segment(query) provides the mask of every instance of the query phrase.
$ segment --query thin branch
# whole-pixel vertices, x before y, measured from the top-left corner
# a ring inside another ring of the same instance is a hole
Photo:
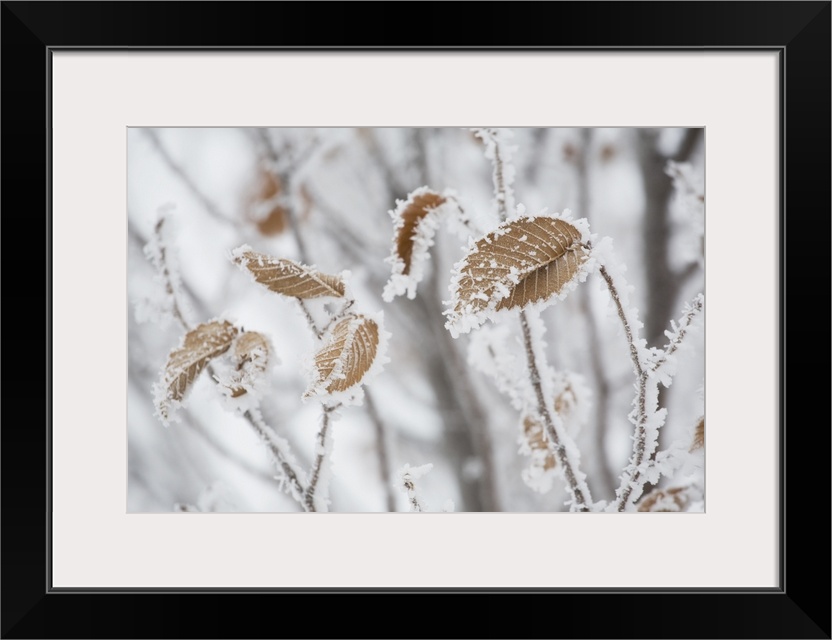
[[[625,331],[634,371],[637,380],[636,387],[635,411],[631,418],[635,425],[633,451],[628,465],[622,473],[620,485],[616,493],[616,499],[610,510],[624,511],[635,493],[635,499],[640,494],[646,481],[644,470],[644,465],[647,458],[652,455],[658,443],[659,430],[665,421],[662,415],[648,435],[648,421],[650,417],[662,414],[663,410],[658,410],[659,391],[657,385],[658,378],[655,374],[674,354],[683,340],[692,321],[703,307],[704,299],[701,295],[697,296],[686,310],[678,328],[674,325],[674,333],[667,335],[672,339],[659,358],[651,362],[649,354],[639,349],[637,331],[628,317],[619,290],[607,269],[602,264],[599,270],[608,288]]]
[[[606,283],[617,310],[618,315],[624,328],[634,372],[638,378],[644,374],[644,368],[641,362],[635,340],[635,335],[634,330],[630,323],[624,310],[620,295],[609,273],[605,267],[601,265],[599,270],[603,278]]]
[[[301,480],[302,473],[297,462],[292,454],[287,441],[280,437],[264,423],[258,409],[252,409],[243,414],[248,421],[262,439],[271,454],[276,465],[283,473],[288,484],[291,496],[307,510],[305,500],[306,488]]]
[[[330,449],[330,443],[328,438],[330,422],[331,422],[330,414],[342,405],[339,404],[333,407],[324,406],[323,411],[321,428],[318,433],[316,449],[316,458],[310,473],[309,482],[304,497],[304,503],[306,510],[310,512],[325,511],[325,504],[326,496],[316,499],[316,491],[321,480]]]
[[[645,458],[647,434],[645,426],[647,419],[647,389],[648,375],[645,364],[641,360],[636,342],[635,330],[630,323],[623,305],[620,294],[611,276],[605,267],[601,265],[599,270],[608,288],[623,326],[628,345],[634,373],[637,379],[636,414],[634,422],[636,426],[634,440],[633,451],[629,465],[622,474],[620,486],[616,493],[615,508],[619,511],[624,511],[636,486],[640,482],[642,474],[640,468]]]
[[[159,267],[164,283],[166,292],[170,297],[172,301],[172,312],[174,317],[186,331],[191,331],[191,326],[186,320],[179,304],[176,290],[173,284],[173,277],[167,260],[165,243],[162,235],[162,231],[166,218],[162,215],[154,227],[154,233],[158,244],[159,254]]]
[[[704,302],[704,297],[699,293],[688,306],[682,318],[676,326],[674,322],[674,331],[669,344],[665,347],[664,352],[653,364],[652,369],[654,372],[658,370],[667,363],[668,359],[672,357],[678,349],[685,337],[688,329],[695,318],[702,310]]]
[[[511,149],[503,143],[504,130],[487,128],[475,130],[475,134],[479,136],[486,145],[486,157],[492,159],[494,191],[500,220],[505,220],[514,209],[513,192],[512,188],[513,180],[513,167],[511,167]]]
[[[526,311],[520,312],[520,321],[522,329],[531,383],[535,393],[539,414],[543,420],[554,452],[558,458],[574,502],[578,507],[578,511],[590,511],[591,499],[588,487],[584,480],[579,480],[576,471],[578,461],[571,460],[566,444],[568,437],[562,428],[562,422],[557,414],[553,415],[550,411],[544,395],[541,380],[535,349]]]

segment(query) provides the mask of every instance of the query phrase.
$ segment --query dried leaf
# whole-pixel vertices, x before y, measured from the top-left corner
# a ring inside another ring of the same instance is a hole
[[[555,397],[554,404],[554,410],[565,420],[569,417],[574,410],[578,400],[574,390],[571,385],[567,382],[563,390]]]
[[[458,276],[452,286],[452,308],[449,312],[449,327],[465,317],[477,317],[490,310],[521,308],[534,303],[565,295],[571,284],[577,281],[582,272],[581,267],[589,258],[589,249],[582,243],[582,233],[572,224],[560,218],[539,216],[519,218],[505,223],[476,242],[474,247],[458,266]],[[471,327],[462,326],[463,332]]]
[[[282,187],[279,176],[266,168],[260,168],[255,183],[246,201],[245,207],[246,215],[257,227],[261,234],[265,236],[273,236],[281,233],[287,228],[287,216],[285,208],[280,202]]]
[[[411,300],[415,297],[417,287],[424,275],[424,268],[430,256],[429,252],[434,243],[435,234],[445,210],[444,205],[449,201],[449,197],[435,192],[426,187],[421,187],[409,194],[408,199],[397,201],[397,207],[390,212],[394,225],[394,232],[391,255],[385,261],[391,265],[391,276],[383,291],[383,300],[390,302],[398,295],[407,294]]]
[[[279,259],[252,250],[244,245],[233,252],[234,262],[251,274],[257,282],[265,286],[270,290],[287,296],[302,299],[325,297],[343,297],[345,293],[344,283],[340,277],[321,273],[310,267],[285,259]]]
[[[549,445],[544,426],[538,416],[531,414],[526,414],[523,418],[523,429],[526,442],[531,450],[533,457],[532,464],[542,467],[544,471],[548,471],[556,466],[556,459]],[[543,452],[543,455],[538,454],[536,457],[533,452]]]
[[[674,487],[664,490],[654,490],[644,497],[639,503],[638,511],[642,512],[676,512],[685,511],[691,500],[689,493],[689,487]]]
[[[246,394],[256,383],[262,374],[266,371],[269,355],[269,343],[265,336],[257,332],[250,331],[241,334],[234,344],[234,358],[236,366],[229,389],[231,397],[236,398]]]
[[[156,387],[156,400],[157,412],[166,424],[171,416],[171,410],[181,403],[194,381],[204,368],[214,359],[227,351],[238,333],[237,327],[227,321],[213,321],[199,325],[185,335],[181,346],[172,351],[165,366],[162,379]]]
[[[304,395],[308,397],[320,391],[331,393],[345,391],[360,383],[365,374],[369,371],[376,357],[379,343],[379,327],[375,321],[360,315],[354,315],[341,320],[334,328],[327,344],[315,355],[314,364],[318,380]]]
[[[695,428],[694,436],[692,444],[689,451],[691,452],[704,447],[704,440],[705,436],[704,431],[704,415],[699,420]]]
[[[430,190],[424,189],[412,193],[402,208],[396,210],[400,219],[396,223],[396,232],[394,254],[404,265],[402,273],[406,276],[410,271],[415,239],[418,227],[431,210],[435,209],[445,203],[445,198],[439,194]]]

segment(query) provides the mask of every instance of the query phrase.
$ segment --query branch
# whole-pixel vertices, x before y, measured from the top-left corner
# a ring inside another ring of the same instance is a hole
[[[601,265],[599,270],[608,288],[615,305],[619,317],[622,323],[627,341],[634,372],[638,378],[643,376],[644,369],[636,342],[636,334],[627,316],[619,291],[605,266]]]
[[[511,162],[511,147],[505,142],[513,135],[509,130],[501,129],[486,128],[484,129],[475,129],[474,133],[483,140],[486,146],[485,156],[492,161],[493,171],[494,192],[500,220],[505,220],[514,210],[514,203],[513,194],[514,168]]]
[[[623,279],[618,276],[613,277],[605,265],[601,265],[599,269],[614,302],[626,336],[636,379],[636,396],[634,400],[635,409],[629,416],[635,427],[633,450],[629,463],[622,473],[620,485],[616,492],[616,500],[607,510],[625,511],[629,504],[638,499],[648,479],[646,472],[652,468],[649,459],[658,445],[659,432],[665,421],[666,409],[659,409],[659,395],[658,382],[662,380],[667,387],[673,372],[657,375],[670,360],[680,346],[692,321],[703,308],[704,298],[700,293],[687,308],[679,326],[673,323],[673,332],[666,332],[670,342],[657,359],[647,351],[643,340],[639,340],[637,332],[639,326],[636,310],[628,308]],[[619,277],[622,282],[615,282]]]
[[[309,483],[304,496],[304,504],[307,511],[314,512],[327,512],[327,499],[325,493],[325,484],[321,482],[326,472],[324,468],[331,449],[331,440],[328,436],[331,419],[330,414],[342,405],[338,404],[333,407],[323,406],[322,424],[317,437],[316,456],[314,464],[310,474]],[[320,482],[322,486],[322,497],[315,496]]]
[[[652,372],[657,372],[666,365],[668,361],[676,352],[684,339],[691,324],[698,314],[702,311],[704,303],[704,295],[698,294],[686,307],[684,314],[677,325],[674,321],[671,321],[673,331],[666,332],[667,337],[671,340],[665,348],[663,354],[656,359],[652,367]]]
[[[306,509],[306,504],[304,499],[306,490],[301,480],[301,473],[300,468],[291,451],[288,442],[279,436],[265,424],[258,409],[251,409],[243,414],[264,442],[279,470],[283,471],[284,477],[288,484],[290,495]]]
[[[172,273],[167,258],[167,249],[162,235],[162,231],[166,218],[161,215],[154,228],[154,233],[158,246],[158,268],[163,279],[166,292],[169,295],[172,302],[172,313],[174,317],[180,324],[185,331],[190,331],[192,327],[186,320],[179,304],[176,289],[174,286]]]
[[[576,450],[575,445],[565,431],[562,420],[558,414],[550,411],[543,392],[540,374],[537,359],[542,357],[542,350],[535,348],[533,337],[529,326],[528,317],[525,310],[520,312],[520,319],[523,335],[531,384],[535,393],[539,415],[543,419],[552,448],[558,459],[572,497],[573,504],[577,505],[579,511],[590,511],[592,502],[588,486],[585,481],[585,476],[578,470],[578,460],[573,458],[570,450]]]

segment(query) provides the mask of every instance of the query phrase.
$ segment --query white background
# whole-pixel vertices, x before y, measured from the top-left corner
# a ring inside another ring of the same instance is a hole
[[[58,53],[53,57],[53,523],[53,583],[55,587],[148,586],[360,586],[757,587],[778,585],[777,379],[778,63],[774,53],[247,53]],[[126,514],[127,457],[126,126],[418,126],[706,126],[706,312],[707,514],[696,514]]]

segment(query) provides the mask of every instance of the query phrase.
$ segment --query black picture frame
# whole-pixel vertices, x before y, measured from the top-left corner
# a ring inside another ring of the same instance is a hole
[[[825,348],[826,316],[818,329],[818,309],[829,312],[830,154],[830,1],[818,2],[618,2],[466,3],[451,11],[449,3],[339,4],[240,2],[3,2],[0,17],[2,53],[2,171],[3,250],[2,300],[7,311],[4,324],[2,463],[2,604],[2,638],[197,637],[324,637],[373,636],[434,637],[458,632],[442,625],[449,618],[474,637],[830,638],[829,383],[802,354]],[[56,590],[51,587],[49,558],[51,391],[51,337],[50,65],[52,52],[67,48],[93,50],[255,48],[462,49],[481,51],[493,49],[720,50],[766,49],[779,52],[781,87],[780,345],[781,511],[780,587],[774,589],[578,590],[221,590]],[[322,615],[305,622],[296,605],[324,607],[340,595],[355,616]],[[381,10],[396,15],[418,14],[418,27],[389,27],[386,33],[369,17]],[[390,619],[402,618],[395,628],[383,629],[381,611]],[[785,351],[790,336],[795,351]]]

